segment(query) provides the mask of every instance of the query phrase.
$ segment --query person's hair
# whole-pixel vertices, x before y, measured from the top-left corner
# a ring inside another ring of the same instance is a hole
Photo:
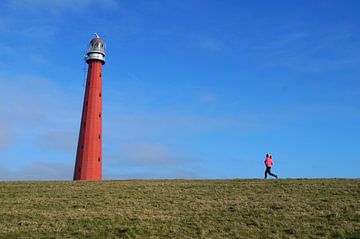
[[[270,155],[269,156],[272,160],[272,155]]]
[[[269,157],[269,154],[266,154],[266,157]]]

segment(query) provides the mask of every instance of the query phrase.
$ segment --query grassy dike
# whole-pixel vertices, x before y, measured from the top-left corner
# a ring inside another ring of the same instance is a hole
[[[282,179],[280,180],[154,180],[85,182],[81,181],[11,182],[0,182],[0,238],[360,238],[360,179]]]

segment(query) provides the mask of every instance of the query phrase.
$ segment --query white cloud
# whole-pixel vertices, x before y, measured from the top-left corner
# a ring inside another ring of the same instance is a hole
[[[10,20],[6,18],[0,17],[0,32],[4,31],[8,27]]]
[[[133,171],[129,170],[130,171],[118,170],[116,171],[109,168],[104,168],[104,179],[117,179],[115,180],[123,179],[127,179],[125,180],[132,179],[193,179],[200,178],[198,168],[194,169],[194,168],[170,170],[165,172],[164,171],[154,170],[137,170]]]
[[[257,37],[258,41],[253,42],[249,48],[251,56],[255,56],[253,60],[267,67],[275,67],[288,68],[300,71],[328,71],[349,68],[356,66],[360,64],[360,59],[359,55],[360,49],[360,41],[356,40],[356,34],[354,30],[346,26],[335,26],[331,25],[331,28],[325,28],[318,31],[304,30],[305,26],[285,26],[276,33],[271,32],[271,34],[261,33],[261,37]]]
[[[38,144],[45,148],[49,148],[57,149],[61,151],[69,151],[68,141],[73,138],[71,132],[78,123],[80,113],[75,111],[71,102],[72,96],[68,95],[59,87],[51,81],[47,79],[29,76],[13,77],[7,77],[1,76],[0,81],[3,92],[0,96],[0,101],[7,103],[0,105],[0,113],[2,116],[0,123],[0,127],[6,128],[6,130],[2,130],[1,139],[3,145],[15,144],[17,140],[22,141],[30,137],[40,137]],[[80,98],[79,99],[79,108],[81,107]],[[66,142],[61,143],[62,139]],[[53,135],[60,136],[57,138]]]
[[[217,99],[217,95],[214,93],[207,91],[203,91],[205,92],[201,92],[199,95],[201,101],[207,103],[215,102]]]
[[[3,44],[0,43],[0,48],[2,52],[3,55],[5,56],[14,54],[16,50],[13,47]]]
[[[126,143],[119,146],[118,151],[113,154],[104,153],[104,178],[111,178],[127,179],[134,178],[143,179],[156,178],[193,178],[198,177],[198,174],[200,167],[198,160],[188,155],[190,155],[187,149],[178,149],[159,143]]]
[[[114,109],[115,112],[109,116],[104,123],[104,133],[108,134],[109,137],[122,142],[126,140],[131,142],[136,141],[146,141],[154,137],[163,138],[173,138],[180,139],[196,137],[205,134],[222,131],[225,132],[239,133],[253,129],[261,128],[267,125],[266,121],[263,116],[256,114],[248,114],[240,116],[219,114],[216,113],[208,115],[196,112],[192,113],[187,112],[175,111],[156,112],[156,114],[149,112],[134,113],[132,112],[116,112]]]
[[[0,148],[1,150],[5,149],[13,143],[13,137],[11,133],[11,129],[9,127],[8,122],[0,121]]]
[[[56,35],[59,31],[59,28],[53,25],[39,24],[38,25],[34,25],[25,27],[21,26],[19,28],[15,33],[21,37],[24,37],[30,39],[47,39],[51,38]]]
[[[86,10],[99,9],[114,9],[118,7],[118,1],[114,0],[75,0],[77,1],[71,0],[32,0],[8,0],[8,6],[13,9],[19,11],[24,11],[32,13],[35,13],[40,11],[44,11],[49,12],[53,14],[59,14],[65,12],[85,12]]]
[[[0,180],[10,181],[27,180],[71,180],[73,175],[73,165],[61,163],[52,163],[40,161],[37,161],[18,169],[11,169],[0,166]]]
[[[33,63],[39,65],[43,65],[47,64],[47,61],[45,57],[41,55],[37,54],[33,54],[29,56],[29,60]]]
[[[169,164],[176,163],[177,159],[173,156],[171,156],[170,151],[165,145],[161,144],[141,143],[143,144],[125,144],[121,146],[121,153],[123,157],[134,163],[141,164],[163,164],[161,163]]]
[[[224,48],[223,42],[217,39],[211,38],[205,38],[201,40],[200,39],[199,46],[201,48],[207,50],[218,52],[222,51]]]
[[[54,151],[59,152],[72,153],[76,152],[77,139],[78,135],[75,131],[46,131],[41,135],[39,137],[39,141],[38,143],[41,148],[47,151]]]

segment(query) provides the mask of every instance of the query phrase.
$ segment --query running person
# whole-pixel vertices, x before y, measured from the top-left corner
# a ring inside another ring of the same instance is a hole
[[[265,179],[267,178],[267,174],[268,174],[276,178],[277,178],[277,175],[276,175],[272,173],[271,172],[271,168],[273,164],[272,157],[272,155],[270,154],[266,154],[266,158],[264,162],[266,167],[265,174]]]

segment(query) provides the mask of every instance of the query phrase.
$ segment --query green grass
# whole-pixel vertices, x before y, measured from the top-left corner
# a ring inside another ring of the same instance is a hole
[[[0,182],[0,238],[360,238],[360,179],[317,179],[305,180],[169,180],[147,181],[113,181],[91,182],[78,181],[40,182]]]

